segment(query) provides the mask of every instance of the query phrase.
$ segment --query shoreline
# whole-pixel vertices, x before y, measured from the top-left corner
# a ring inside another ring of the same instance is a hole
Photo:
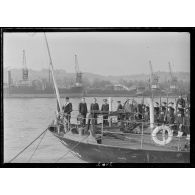
[[[149,96],[130,95],[126,94],[87,94],[83,95],[79,93],[80,94],[70,94],[66,93],[68,94],[60,94],[61,99],[62,98],[65,98],[67,96],[71,98],[80,98],[84,96],[85,97],[120,97],[143,98],[148,98]],[[56,95],[54,94],[3,94],[3,98],[56,98]],[[154,96],[154,98],[167,98],[167,96],[163,96],[157,95],[159,96]],[[176,98],[179,96],[175,95],[170,95],[169,98]]]

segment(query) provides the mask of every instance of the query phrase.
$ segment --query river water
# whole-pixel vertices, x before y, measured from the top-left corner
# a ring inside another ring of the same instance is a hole
[[[9,98],[4,100],[4,162],[8,162],[12,158],[32,141],[42,132],[43,132],[55,117],[56,105],[56,98]],[[64,155],[68,150],[65,146],[60,143],[48,130],[43,139],[35,153],[30,161],[29,160],[39,142],[39,140],[34,143],[17,158],[12,162],[19,163],[54,163],[58,159]],[[69,152],[66,156],[59,161],[59,163],[86,163],[79,159]],[[73,98],[69,100],[73,103],[72,121],[73,123],[78,113],[78,105],[81,99],[77,98]],[[127,98],[114,97],[113,100],[113,110],[115,110],[117,105],[116,101],[120,99],[123,104]],[[99,97],[97,99],[100,106],[101,107],[104,98]],[[88,108],[93,99],[91,98],[86,98]],[[141,102],[141,98],[136,101]],[[62,98],[62,104],[65,102]],[[165,99],[162,98],[163,102]],[[147,99],[144,100],[147,102]]]

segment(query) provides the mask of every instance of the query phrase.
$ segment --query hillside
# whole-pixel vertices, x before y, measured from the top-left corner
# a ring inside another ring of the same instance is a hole
[[[147,81],[149,78],[149,74],[126,75],[120,76],[115,76],[109,75],[111,76],[105,76],[92,73],[84,72],[83,75],[83,79],[84,81],[93,82],[96,80],[105,80],[116,83],[121,80],[130,81]],[[54,73],[58,82],[65,82],[69,81],[74,82],[75,78],[75,73],[69,73],[64,70],[60,69],[54,71]],[[48,71],[47,69],[43,69],[39,71],[35,70],[29,69],[29,76],[30,80],[40,79],[41,80],[48,80]],[[173,73],[178,79],[178,80],[182,80],[184,82],[189,82],[190,80],[190,73],[188,72],[177,72]],[[15,82],[22,79],[22,70],[20,69],[12,69],[11,72],[14,83]],[[170,80],[170,74],[167,72],[159,72],[156,74],[158,74],[160,78],[160,82],[164,82],[165,81]],[[8,72],[4,71],[4,82],[7,83],[7,73]]]

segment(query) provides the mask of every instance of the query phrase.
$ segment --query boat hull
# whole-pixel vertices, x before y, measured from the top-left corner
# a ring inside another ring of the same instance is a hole
[[[190,152],[180,151],[163,151],[153,150],[135,149],[118,147],[100,144],[85,142],[78,142],[78,140],[71,139],[65,136],[64,137],[60,136],[59,135],[54,133],[55,136],[58,137],[65,146],[70,149],[81,159],[88,162],[95,163],[190,163]]]

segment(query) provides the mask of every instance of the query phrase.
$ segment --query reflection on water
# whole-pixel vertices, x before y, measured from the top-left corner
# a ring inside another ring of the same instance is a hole
[[[54,118],[56,109],[56,99],[52,98],[11,98],[9,99],[4,99],[4,162],[7,162],[39,135],[40,133],[44,131]],[[30,162],[39,163],[52,163],[62,156],[67,152],[67,148],[58,141],[54,136],[47,132],[38,149]],[[21,155],[17,158],[14,162],[26,163],[39,143],[39,140],[32,145]],[[67,153],[69,154],[59,161],[61,163],[79,163],[84,162],[76,157],[71,153]],[[78,104],[81,99],[75,98],[70,99],[73,105],[73,110],[78,110]],[[120,99],[123,104],[127,98],[113,98],[113,110],[115,110],[117,105],[116,101]],[[91,98],[86,98],[88,109],[93,99]],[[104,98],[97,98],[99,105],[101,106]],[[77,117],[78,111],[74,111],[72,114],[73,117]],[[137,101],[141,103],[142,98],[137,99]],[[144,101],[147,103],[147,99],[145,97]],[[166,101],[166,98],[162,99],[162,101]],[[62,104],[65,102],[62,100]]]

